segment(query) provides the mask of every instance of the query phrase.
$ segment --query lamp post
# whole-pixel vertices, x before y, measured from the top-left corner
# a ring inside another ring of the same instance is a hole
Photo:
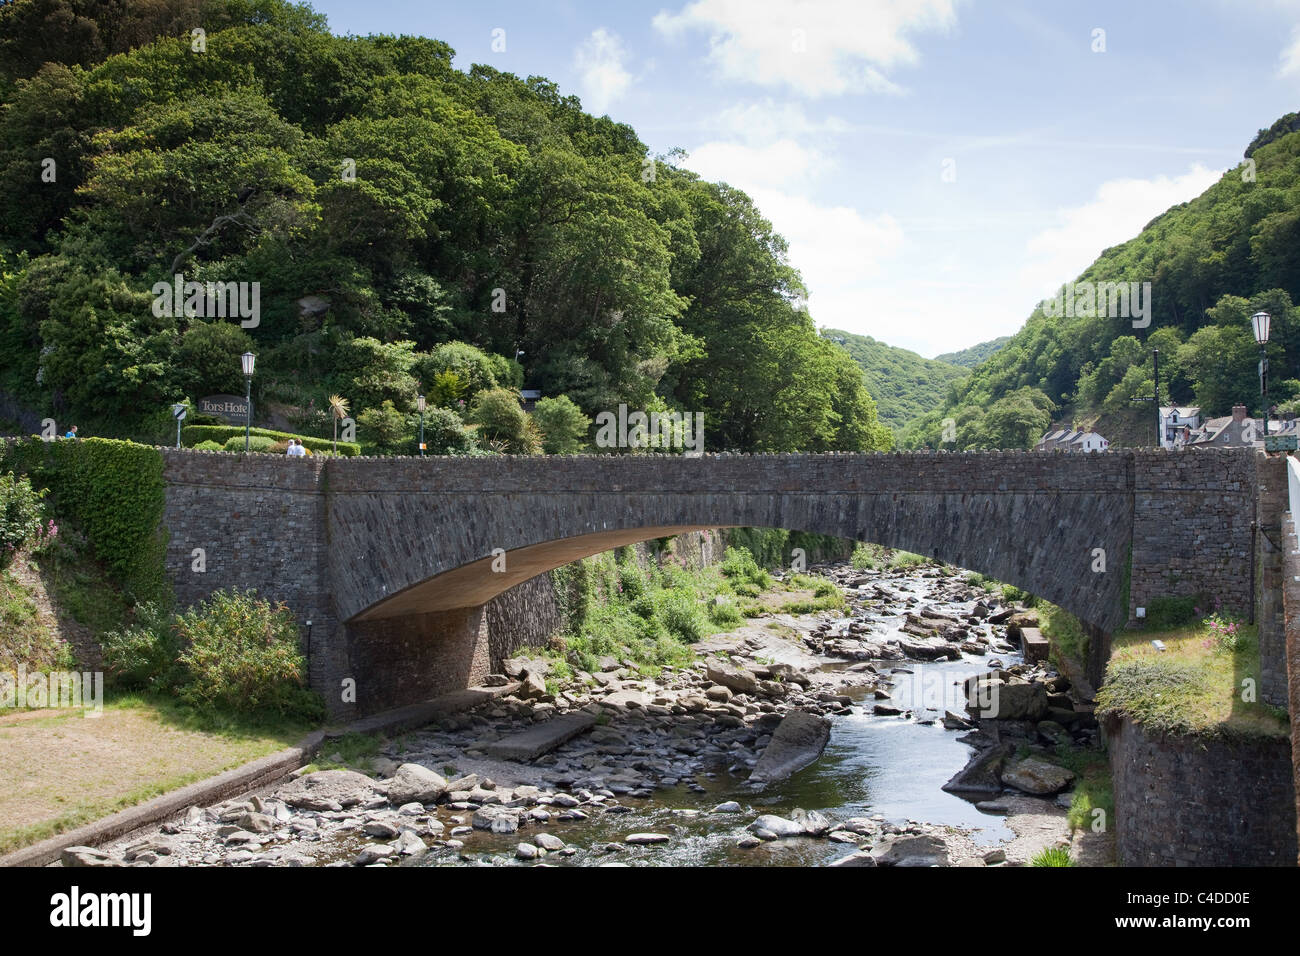
[[[424,417],[426,405],[426,399],[424,394],[417,395],[417,408],[420,415],[419,438],[419,452],[421,457],[425,457],[424,424]]]
[[[245,452],[249,453],[250,441],[251,417],[251,382],[254,371],[255,361],[255,354],[246,351],[241,357],[242,370],[246,380],[246,417]]]
[[[1268,362],[1266,352],[1266,347],[1269,336],[1271,317],[1269,313],[1261,311],[1250,316],[1255,339],[1260,348],[1259,370],[1261,393],[1261,408],[1263,420],[1263,435],[1268,436],[1268,425],[1267,380]]]

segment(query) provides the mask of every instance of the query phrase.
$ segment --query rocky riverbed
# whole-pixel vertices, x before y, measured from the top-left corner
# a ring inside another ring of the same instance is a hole
[[[63,854],[66,865],[481,865],[485,864],[1000,865],[1023,863],[1045,847],[1070,842],[1065,816],[1074,775],[1034,753],[1096,739],[1089,704],[1072,698],[1068,682],[1045,666],[1019,660],[1016,628],[1035,626],[1032,612],[1006,605],[940,568],[862,572],[840,565],[814,569],[836,581],[847,597],[849,613],[766,617],[698,644],[696,664],[646,679],[626,661],[602,659],[599,673],[581,673],[552,695],[546,660],[515,658],[490,680],[496,698],[391,741],[366,769],[307,772],[278,787],[189,812],[155,830],[96,849],[72,848]]]

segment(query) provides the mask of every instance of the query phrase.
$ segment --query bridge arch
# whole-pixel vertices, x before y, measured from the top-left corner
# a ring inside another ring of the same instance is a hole
[[[1274,495],[1261,497],[1265,472],[1249,450],[1190,452],[1129,450],[1085,455],[1018,452],[663,456],[614,456],[287,460],[281,457],[164,451],[169,564],[182,606],[220,587],[251,587],[289,604],[309,628],[312,681],[338,711],[339,682],[354,681],[359,695],[352,713],[385,709],[468,685],[488,669],[485,603],[544,570],[615,546],[695,529],[735,526],[797,530],[873,542],[926,555],[1017,585],[1071,611],[1094,633],[1107,634],[1131,622],[1131,609],[1157,596],[1207,593],[1244,612],[1252,603],[1254,527]],[[193,548],[205,549],[207,574],[190,574]],[[493,572],[492,557],[503,553],[506,570]]]

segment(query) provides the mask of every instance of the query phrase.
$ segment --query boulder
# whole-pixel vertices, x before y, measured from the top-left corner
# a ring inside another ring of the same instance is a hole
[[[367,866],[394,856],[398,853],[392,846],[378,844],[365,846],[353,861],[354,866]]]
[[[757,692],[758,686],[756,677],[750,671],[728,664],[710,660],[706,666],[706,675],[713,683],[722,685],[737,693],[753,694]]]
[[[1040,683],[1012,682],[1000,678],[982,679],[968,686],[968,710],[984,718],[1037,721],[1045,717],[1049,706],[1045,687]]]
[[[788,713],[777,727],[750,774],[749,785],[764,786],[786,778],[817,760],[829,741],[831,726],[829,720],[796,709]]]
[[[945,866],[951,863],[946,844],[942,838],[934,835],[904,835],[886,841],[871,851],[878,866],[916,867]]]
[[[100,850],[85,846],[73,846],[64,848],[61,852],[61,862],[64,867],[119,867],[124,865],[121,861],[117,860]]]
[[[277,795],[285,804],[302,809],[322,811],[336,811],[370,801],[376,794],[376,781],[358,772],[347,770],[326,770],[302,776],[281,788]]]
[[[769,839],[800,836],[804,835],[804,828],[801,823],[771,814],[764,814],[755,820],[747,829],[759,836]],[[772,836],[764,836],[768,834]]]
[[[1001,782],[1005,785],[1030,794],[1042,796],[1053,795],[1065,789],[1073,783],[1075,775],[1069,770],[1033,757],[1009,764],[1002,769]]]
[[[1002,791],[1000,772],[1006,759],[1012,751],[1010,744],[997,744],[976,752],[971,757],[966,766],[942,786],[943,790],[950,793],[994,796]]]
[[[833,861],[827,865],[831,867],[874,867],[878,866],[878,862],[874,856],[870,851],[858,851]]]
[[[407,763],[401,765],[389,782],[389,799],[395,806],[410,803],[428,804],[435,803],[447,790],[447,782],[445,778],[433,771],[419,764]]]

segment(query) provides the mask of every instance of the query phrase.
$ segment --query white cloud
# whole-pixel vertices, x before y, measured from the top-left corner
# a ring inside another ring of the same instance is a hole
[[[1300,26],[1293,30],[1291,42],[1282,52],[1278,72],[1279,77],[1284,77],[1292,75],[1300,75]]]
[[[762,214],[788,242],[790,264],[799,270],[810,293],[808,307],[819,325],[852,328],[860,324],[870,299],[868,283],[879,278],[904,243],[903,229],[888,213],[869,216],[850,206],[816,201],[816,184],[834,164],[823,152],[786,138],[759,147],[732,142],[710,142],[691,151],[686,165],[711,181],[724,181],[746,192]]]
[[[725,182],[748,192],[752,190],[808,183],[830,169],[832,162],[828,157],[814,149],[790,139],[783,139],[761,146],[754,146],[731,142],[710,142],[691,151],[686,165],[708,180]]]
[[[631,83],[632,77],[624,65],[627,53],[619,37],[602,27],[595,30],[575,51],[575,64],[580,72],[580,85],[584,107],[594,115],[601,115],[607,112],[609,106],[623,95]]]
[[[1172,178],[1161,176],[1150,179],[1122,179],[1105,182],[1098,189],[1095,197],[1090,203],[1056,212],[1057,224],[1043,230],[1029,240],[1025,248],[1031,260],[1019,271],[1024,290],[1025,312],[1036,301],[1055,292],[1062,284],[1075,278],[1104,250],[1136,236],[1148,222],[1172,206],[1196,197],[1221,177],[1223,171],[1210,170],[1198,163],[1186,173]]]
[[[749,143],[765,143],[788,137],[805,137],[843,134],[850,130],[849,124],[835,116],[818,119],[810,118],[799,104],[791,102],[778,103],[768,98],[758,102],[731,106],[718,113],[709,123],[709,128],[740,138]]]
[[[900,88],[884,74],[895,67],[915,64],[920,57],[909,36],[923,31],[945,31],[956,23],[954,0],[721,0],[694,0],[676,13],[662,11],[652,20],[655,28],[670,39],[695,30],[709,34],[709,60],[722,78],[768,86],[787,86],[808,97],[861,91],[899,93]]]

